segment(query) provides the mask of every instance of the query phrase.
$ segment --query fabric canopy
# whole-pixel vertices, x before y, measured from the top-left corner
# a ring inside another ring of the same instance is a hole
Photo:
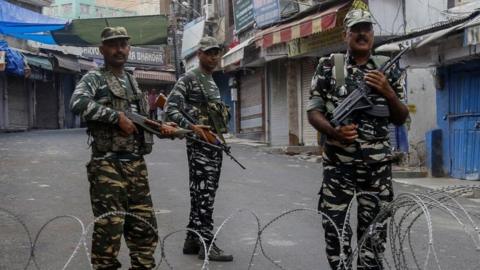
[[[100,42],[100,34],[104,27],[109,26],[122,26],[126,28],[131,39],[130,42],[131,45],[159,45],[166,44],[167,38],[167,33],[168,21],[166,16],[162,15],[152,15],[150,16],[141,16],[123,17],[105,18],[83,19],[74,20],[63,29],[52,32],[54,40],[60,45],[67,45],[81,47],[98,45]]]
[[[169,72],[161,71],[157,71],[137,70],[135,69],[133,74],[135,78],[139,79],[150,80],[166,82],[168,83],[172,83],[176,82],[176,79],[175,74]]]
[[[46,16],[35,12],[12,4],[4,0],[0,0],[0,34],[11,36],[21,39],[31,40],[47,44],[66,45],[81,47],[98,45],[100,42],[100,34],[104,27],[109,26],[125,26],[131,38],[131,45],[159,45],[166,44],[167,40],[167,33],[168,21],[166,16],[162,15],[122,17],[85,19],[77,19],[70,22],[66,20]]]
[[[48,44],[56,44],[51,35],[50,31],[56,30],[64,28],[67,21],[62,19],[49,17],[21,7],[12,4],[4,0],[0,0],[0,34],[11,36],[21,39],[26,39]]]
[[[285,24],[274,26],[266,29],[256,34],[256,42],[264,48],[267,48],[275,44],[288,42],[294,39],[308,36],[317,33],[323,32],[332,29],[337,26],[338,22],[343,20],[338,20],[337,16],[342,9],[348,7],[347,3],[344,3],[319,13],[311,15],[301,19]]]
[[[35,66],[39,68],[48,70],[52,71],[53,69],[53,67],[51,63],[47,57],[43,57],[34,55],[25,54],[26,59],[29,66]]]
[[[230,65],[234,64],[238,62],[244,58],[244,48],[250,44],[254,38],[255,37],[251,37],[239,44],[229,50],[222,58],[221,63],[221,67],[224,68]]]
[[[64,55],[56,54],[54,52],[53,57],[56,64],[56,67],[67,70],[76,72],[80,72],[81,71],[79,62],[77,57]]]

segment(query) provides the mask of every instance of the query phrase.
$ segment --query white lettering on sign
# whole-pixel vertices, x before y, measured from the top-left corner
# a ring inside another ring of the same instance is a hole
[[[131,47],[131,49],[128,62],[159,65],[164,65],[164,55],[163,51],[159,50]],[[87,57],[98,58],[104,58],[100,52],[98,47],[84,47],[82,55]]]
[[[101,56],[101,54],[98,47],[84,47],[83,50],[83,55],[100,56]]]

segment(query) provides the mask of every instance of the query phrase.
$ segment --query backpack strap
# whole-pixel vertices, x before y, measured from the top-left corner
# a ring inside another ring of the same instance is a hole
[[[330,59],[333,66],[332,73],[332,77],[335,81],[335,86],[336,88],[340,87],[345,84],[346,71],[345,68],[346,68],[345,61],[345,54],[337,53],[335,53],[330,55]],[[391,58],[386,56],[380,55],[375,55],[371,57],[377,68],[379,68],[384,64]]]
[[[340,87],[345,84],[345,78],[346,74],[345,69],[345,55],[340,53],[333,53],[335,54],[331,54],[330,58],[333,65],[332,73],[332,77],[335,81],[335,86],[336,88]]]

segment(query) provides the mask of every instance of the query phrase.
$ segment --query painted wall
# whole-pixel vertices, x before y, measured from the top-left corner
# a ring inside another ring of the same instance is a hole
[[[437,127],[436,120],[436,89],[434,83],[434,75],[435,69],[431,68],[408,68],[406,81],[407,93],[411,121],[408,127],[409,151],[407,163],[412,166],[425,166],[426,154],[425,135],[428,131]],[[424,27],[428,27],[437,22],[442,21],[447,19],[445,10],[447,9],[448,0],[414,1],[406,1],[405,2],[405,29],[407,33]]]
[[[401,34],[405,32],[410,32],[416,29],[422,28],[447,19],[448,14],[447,10],[449,0],[443,0],[416,1],[409,0],[369,0],[369,6],[372,13],[378,23],[374,28],[376,35],[382,35]],[[405,12],[405,21],[403,18]]]
[[[448,0],[440,0],[418,1],[405,0],[406,14],[406,33],[410,32],[413,30],[424,27],[429,26],[437,22],[442,21],[447,19],[446,11],[448,7]]]
[[[403,24],[404,24],[402,0],[369,0],[369,6],[370,10],[374,18],[377,23],[374,26],[375,35],[379,36],[388,36],[398,34],[403,34],[404,32]]]
[[[407,92],[407,101],[410,111],[410,122],[408,126],[409,150],[409,154],[408,163],[411,165],[417,165],[424,166],[425,164],[426,153],[425,144],[425,133],[432,129],[436,128],[436,92],[433,75],[436,69],[431,68],[429,69],[407,69],[407,82],[406,86]]]

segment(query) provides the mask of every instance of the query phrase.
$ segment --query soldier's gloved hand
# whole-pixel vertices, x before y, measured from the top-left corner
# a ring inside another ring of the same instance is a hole
[[[357,137],[358,139],[358,135],[357,131],[358,125],[356,124],[350,124],[343,126],[339,126],[335,128],[336,132],[335,140],[336,140],[342,143],[350,143],[354,142]]]
[[[138,133],[138,131],[135,125],[124,113],[125,112],[119,112],[118,115],[118,124],[120,128],[125,134],[126,136],[130,135],[134,133]]]
[[[377,70],[368,71],[364,77],[366,84],[373,88],[376,92],[386,98],[390,95],[395,95],[394,91],[390,85],[386,76],[381,72]]]
[[[161,134],[166,135],[174,135],[174,134],[177,130],[176,126],[169,125],[168,123],[165,123],[161,125],[160,130]]]

